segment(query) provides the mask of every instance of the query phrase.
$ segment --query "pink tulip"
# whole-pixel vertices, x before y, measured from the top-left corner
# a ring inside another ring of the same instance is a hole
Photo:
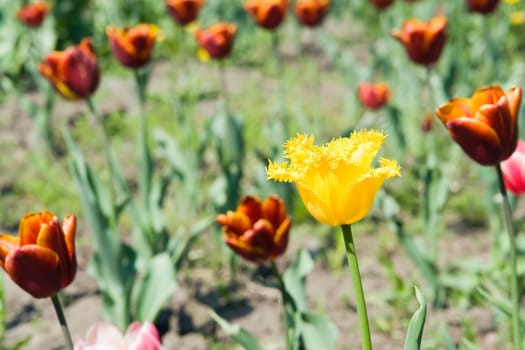
[[[146,322],[142,324],[139,322],[133,322],[128,328],[125,337],[126,341],[129,346],[128,350],[158,350],[162,348],[160,337],[156,328],[152,323]]]
[[[88,331],[85,339],[78,340],[75,344],[74,350],[161,350],[162,348],[158,331],[152,323],[148,322],[142,323],[138,322],[134,322],[129,326],[125,335],[122,335],[118,328],[111,324],[101,322],[93,325]]]
[[[501,170],[502,170],[505,187],[511,192],[518,195],[525,193],[525,141],[519,140],[517,146],[515,150],[510,157],[501,163]]]

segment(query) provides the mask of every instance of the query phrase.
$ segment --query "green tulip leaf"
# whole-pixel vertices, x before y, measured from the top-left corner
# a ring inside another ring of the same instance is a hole
[[[301,248],[297,254],[296,258],[288,268],[283,275],[283,279],[286,291],[291,298],[297,310],[302,311],[307,310],[307,300],[304,287],[307,274],[312,271],[314,264],[310,254]]]
[[[188,253],[191,246],[203,232],[210,228],[215,222],[215,218],[207,217],[196,222],[191,228],[189,234],[184,234],[183,232],[173,235],[168,243],[168,247],[167,249],[170,254],[173,265],[175,268],[175,270],[178,270],[181,264],[185,259]]]
[[[416,286],[414,286],[416,298],[419,304],[419,308],[415,312],[410,320],[404,346],[404,350],[419,350],[421,347],[421,343],[423,331],[425,323],[427,309],[424,298],[419,290]]]
[[[214,310],[210,309],[209,311],[210,315],[220,326],[223,330],[225,332],[237,342],[241,345],[247,350],[263,350],[263,348],[252,335],[238,325],[235,325],[230,323],[217,314]]]
[[[498,298],[494,296],[486,290],[482,288],[478,288],[477,290],[480,295],[488,302],[494,306],[499,310],[509,317],[513,316],[512,315],[512,307],[511,302],[507,299]],[[521,327],[525,327],[525,318],[521,315],[520,320]]]
[[[322,314],[307,311],[301,313],[300,326],[302,339],[306,350],[330,350],[336,348],[337,329],[331,321]]]
[[[140,276],[133,289],[132,294],[132,303],[135,307],[134,313],[135,319],[142,321],[149,321],[153,322],[162,308],[173,294],[176,288],[176,282],[173,264],[168,253],[162,253],[155,256],[144,264],[143,270],[139,272]]]

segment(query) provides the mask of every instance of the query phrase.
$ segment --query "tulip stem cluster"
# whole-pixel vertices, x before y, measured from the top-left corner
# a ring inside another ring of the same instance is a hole
[[[496,167],[500,192],[502,196],[503,202],[505,219],[509,240],[510,249],[509,253],[511,274],[510,280],[511,286],[511,297],[513,305],[511,309],[512,311],[511,318],[512,316],[512,332],[514,347],[515,350],[522,349],[522,342],[520,324],[520,301],[519,278],[517,270],[517,258],[516,233],[512,217],[510,205],[503,179],[503,176],[500,164],[499,162]]]
[[[66,349],[71,350],[73,350],[73,342],[69,330],[65,316],[63,312],[63,308],[58,293],[51,296],[51,299],[57,315],[62,331],[65,341],[66,345]]]
[[[344,224],[341,226],[343,235],[352,282],[355,297],[356,307],[358,315],[363,350],[371,350],[372,346],[369,325],[367,309],[359,269],[355,246],[352,234],[351,225]]]

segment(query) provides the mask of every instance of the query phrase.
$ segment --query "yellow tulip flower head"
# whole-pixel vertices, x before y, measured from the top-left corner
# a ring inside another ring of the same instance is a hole
[[[300,134],[286,142],[284,146],[284,156],[289,162],[278,163],[270,160],[266,171],[267,179],[284,182],[294,182],[298,189],[301,199],[312,216],[321,223],[336,226],[346,224],[351,224],[360,220],[367,214],[372,206],[376,193],[382,185],[385,179],[400,176],[400,168],[396,161],[383,158],[378,158],[379,166],[374,168],[372,164],[386,137],[382,132],[374,130],[354,132],[348,137],[337,138],[321,146],[314,145],[314,137]]]

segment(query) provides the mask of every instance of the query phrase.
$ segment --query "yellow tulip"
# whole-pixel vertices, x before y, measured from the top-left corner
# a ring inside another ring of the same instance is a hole
[[[524,24],[525,24],[525,11],[515,11],[510,14],[510,21],[512,25],[516,26],[520,26]]]
[[[301,199],[312,216],[319,222],[333,226],[351,224],[360,220],[368,213],[373,203],[376,193],[383,183],[385,179],[400,176],[400,168],[396,161],[383,158],[379,158],[379,166],[374,168],[372,164],[385,139],[386,135],[379,131],[371,130],[354,132],[348,137],[337,138],[321,146],[314,145],[314,136],[298,135],[285,143],[284,157],[290,162],[277,163],[270,160],[266,171],[267,179],[284,182],[294,182],[298,189]]]

